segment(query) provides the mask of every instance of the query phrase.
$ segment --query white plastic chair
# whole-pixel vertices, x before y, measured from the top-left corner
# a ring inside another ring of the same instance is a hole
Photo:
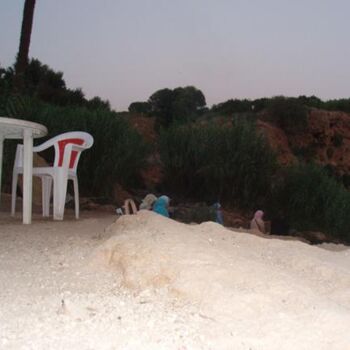
[[[74,132],[68,132],[57,136],[47,141],[40,145],[33,148],[33,152],[40,152],[53,146],[55,150],[54,166],[46,167],[33,167],[33,176],[37,176],[41,178],[42,182],[42,212],[44,217],[50,216],[50,202],[52,183],[54,188],[53,193],[53,216],[54,220],[63,220],[67,189],[68,179],[73,181],[75,205],[75,215],[78,220],[79,216],[79,195],[77,171],[78,162],[82,151],[91,147],[94,141],[92,136],[85,132],[78,131]],[[11,214],[15,215],[18,175],[23,173],[23,145],[19,144],[17,147],[13,170]]]

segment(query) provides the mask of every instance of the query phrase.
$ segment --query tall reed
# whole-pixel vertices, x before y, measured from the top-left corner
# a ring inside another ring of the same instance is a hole
[[[271,179],[275,168],[275,158],[261,135],[257,134],[254,123],[242,120],[236,120],[229,126],[206,125],[178,126],[173,127],[161,134],[160,144],[161,148],[161,158],[164,164],[167,178],[167,183],[172,189],[187,195],[191,195],[201,199],[219,199],[235,205],[248,208],[253,208],[264,202],[269,196]]]
[[[281,211],[283,211],[291,226],[299,230],[308,230],[324,232],[343,240],[350,242],[350,223],[349,219],[350,205],[350,193],[339,183],[332,177],[327,174],[323,168],[313,164],[299,164],[299,165],[291,167],[285,172],[285,180],[275,189],[274,200]]]

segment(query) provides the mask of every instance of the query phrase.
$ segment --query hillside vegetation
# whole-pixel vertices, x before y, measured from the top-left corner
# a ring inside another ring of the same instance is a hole
[[[168,193],[184,200],[213,202],[218,200],[228,207],[233,207],[249,213],[263,207],[269,217],[283,217],[294,229],[322,231],[337,239],[350,241],[350,224],[346,217],[350,207],[350,199],[348,191],[350,167],[346,151],[350,149],[350,117],[346,112],[350,111],[350,100],[344,99],[340,100],[322,101],[316,97],[301,96],[297,98],[278,97],[253,100],[242,100],[232,99],[207,109],[204,95],[200,90],[192,86],[158,90],[146,101],[132,102],[128,112],[120,113],[111,110],[109,102],[96,97],[89,100],[85,98],[81,89],[71,90],[66,87],[62,73],[54,71],[37,60],[31,59],[25,75],[25,88],[20,94],[13,89],[13,68],[0,69],[0,111],[2,115],[25,119],[41,123],[49,127],[49,137],[70,130],[81,130],[89,132],[94,136],[95,143],[92,149],[84,153],[79,167],[82,194],[86,196],[104,197],[113,202],[113,189],[116,183],[134,193],[152,191]],[[164,175],[154,188],[147,188],[142,173],[154,165],[160,166]],[[152,120],[156,137],[143,137],[134,126],[138,116]],[[15,143],[6,141],[4,168],[5,178],[10,179]],[[281,161],[281,148],[290,155],[289,161]]]

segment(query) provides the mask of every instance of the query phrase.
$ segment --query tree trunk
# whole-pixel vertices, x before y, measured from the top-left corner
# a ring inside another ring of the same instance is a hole
[[[26,68],[28,64],[28,58],[32,27],[33,19],[35,4],[36,0],[25,0],[23,15],[21,32],[19,49],[17,57],[16,66],[15,65],[16,70],[14,84],[15,88],[19,91],[23,90],[24,84],[24,75]]]

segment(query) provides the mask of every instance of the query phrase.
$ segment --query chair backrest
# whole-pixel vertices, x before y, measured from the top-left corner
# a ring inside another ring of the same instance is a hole
[[[41,144],[32,148],[34,152],[40,152],[45,150],[53,146],[55,150],[55,157],[53,165],[55,167],[62,167],[63,165],[67,165],[67,168],[71,171],[76,172],[77,167],[81,152],[86,149],[90,148],[93,144],[94,140],[92,136],[88,133],[79,131],[69,132],[58,135]],[[19,168],[23,167],[23,145],[19,144],[18,143],[17,147],[14,165],[14,168]]]
[[[82,151],[91,147],[94,141],[92,136],[88,133],[79,131],[69,132],[61,134],[46,142],[51,142],[55,149],[54,167],[61,167],[67,162],[69,170],[76,171],[78,162]],[[64,157],[68,157],[67,161]]]

